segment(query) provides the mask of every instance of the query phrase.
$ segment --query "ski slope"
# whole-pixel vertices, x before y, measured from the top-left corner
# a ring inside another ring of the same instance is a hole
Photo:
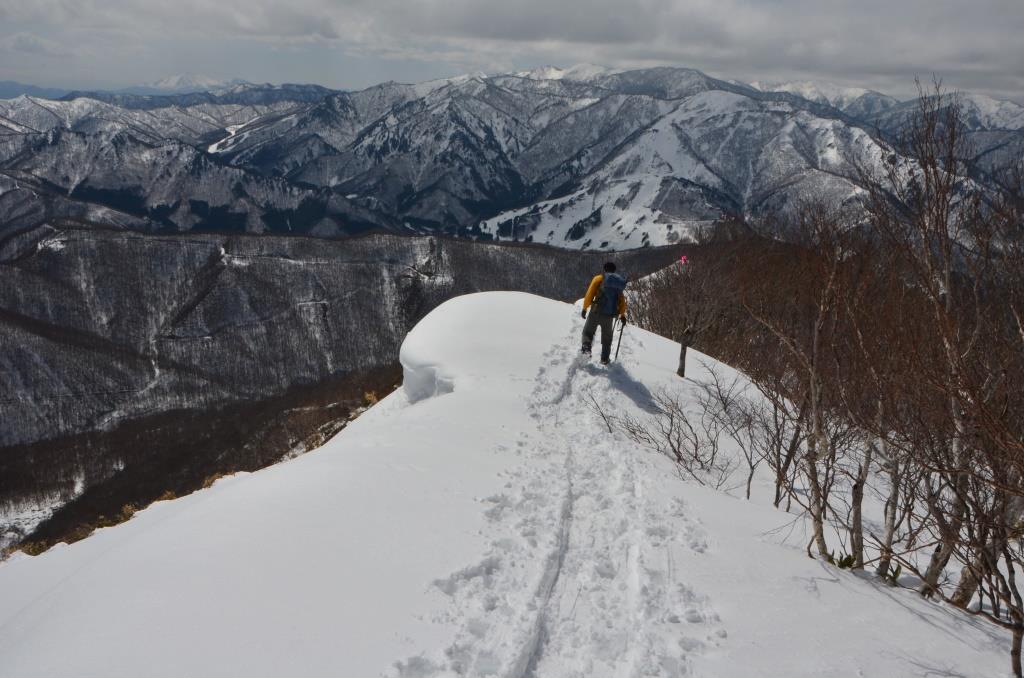
[[[18,556],[0,565],[0,678],[303,676],[418,678],[468,676],[538,677],[750,676],[1007,676],[1008,638],[977,620],[806,557],[804,528],[793,516],[770,508],[763,486],[751,502],[682,481],[668,460],[608,432],[593,406],[639,415],[661,388],[692,390],[711,362],[691,351],[686,382],[674,376],[678,345],[632,327],[627,327],[619,362],[605,369],[576,356],[582,321],[570,305],[517,293],[486,293],[457,298],[436,309],[412,331],[402,347],[405,384],[317,451],[256,473],[234,476],[183,499],[157,503],[123,524],[36,557]]]

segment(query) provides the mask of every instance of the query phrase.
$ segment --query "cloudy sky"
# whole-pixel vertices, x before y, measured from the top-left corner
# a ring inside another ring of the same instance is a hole
[[[586,62],[621,68],[668,64],[694,67],[720,77],[746,80],[813,79],[866,86],[895,94],[910,92],[916,74],[927,80],[937,73],[949,86],[1015,99],[1024,98],[1024,0],[478,0],[0,0],[0,79],[67,88],[116,87],[149,82],[180,72],[264,82],[313,82],[340,88],[357,88],[385,80],[416,81],[474,71],[505,72],[550,64],[566,66]]]

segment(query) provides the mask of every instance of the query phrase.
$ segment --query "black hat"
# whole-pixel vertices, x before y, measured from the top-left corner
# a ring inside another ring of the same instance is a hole
[[[609,261],[604,264],[603,270],[606,272],[612,273],[616,271],[616,266],[614,262]]]

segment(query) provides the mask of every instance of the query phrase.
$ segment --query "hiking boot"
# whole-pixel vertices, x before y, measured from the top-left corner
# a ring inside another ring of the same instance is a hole
[[[610,362],[609,358],[605,357],[600,358],[600,363],[603,365],[608,365]]]
[[[592,352],[591,346],[587,345],[584,344],[581,349],[581,354],[589,356],[593,353]]]

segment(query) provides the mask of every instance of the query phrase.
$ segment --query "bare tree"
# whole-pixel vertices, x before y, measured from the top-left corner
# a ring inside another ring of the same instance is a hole
[[[779,343],[791,369],[800,399],[806,401],[806,435],[803,457],[803,469],[809,486],[810,500],[807,508],[812,522],[813,542],[820,556],[830,557],[824,527],[827,514],[827,479],[820,474],[834,463],[833,448],[826,437],[826,422],[832,393],[828,392],[828,372],[832,365],[827,354],[830,348],[828,336],[834,332],[838,316],[838,288],[841,278],[843,224],[837,215],[820,205],[805,205],[797,213],[797,222],[786,229],[797,237],[804,249],[791,253],[792,260],[785,265],[785,282],[781,288],[767,290],[757,275],[748,275],[741,284],[740,303],[750,316]]]
[[[1022,281],[1015,265],[1023,226],[1018,191],[983,189],[970,179],[972,151],[966,143],[959,102],[936,86],[932,92],[920,92],[918,113],[904,140],[904,150],[917,162],[912,168],[892,162],[881,180],[867,181],[870,218],[895,258],[894,263],[921,312],[915,317],[920,343],[903,353],[914,376],[905,382],[902,397],[913,404],[911,416],[901,417],[899,441],[908,462],[924,470],[922,526],[934,535],[936,546],[926,566],[920,569],[913,558],[901,558],[901,563],[921,575],[923,595],[948,600],[1013,632],[1011,662],[1015,675],[1021,676],[1021,643],[1024,638],[1024,610],[1016,576],[1021,564],[1018,529],[1024,494],[1021,421],[1022,337],[1019,307]],[[951,594],[943,584],[947,566],[953,561],[961,565],[960,581]]]

